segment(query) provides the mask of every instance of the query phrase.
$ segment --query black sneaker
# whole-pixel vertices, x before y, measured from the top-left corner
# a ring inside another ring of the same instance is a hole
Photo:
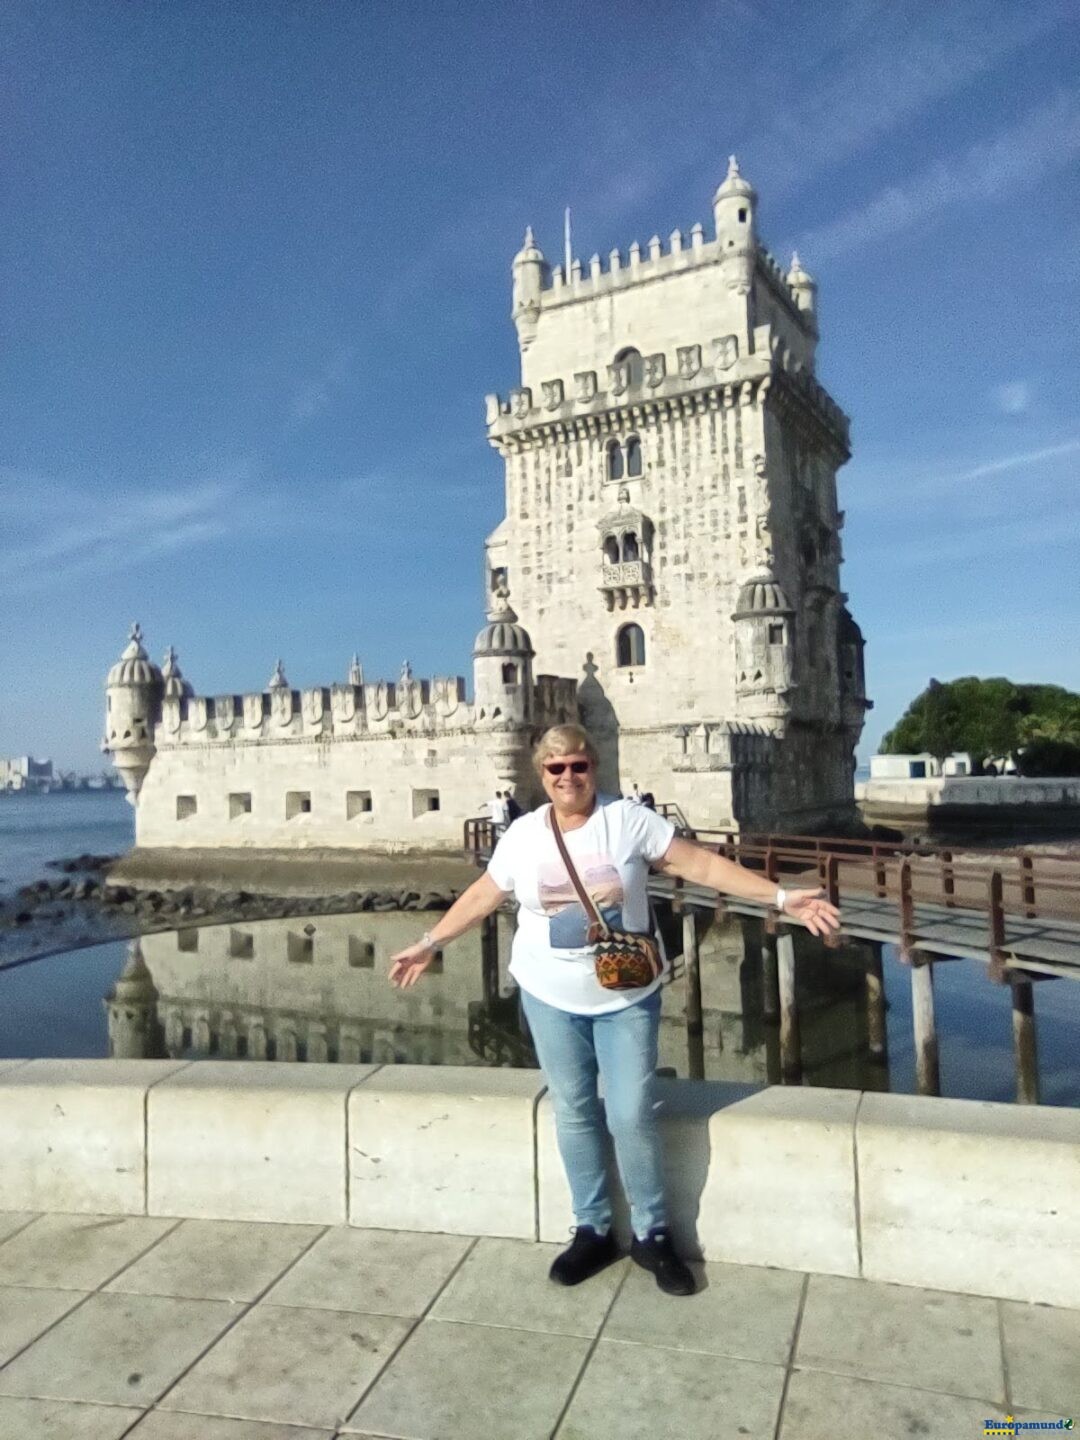
[[[592,1227],[584,1225],[577,1227],[571,1245],[556,1258],[550,1267],[549,1276],[556,1283],[567,1286],[576,1285],[586,1280],[621,1258],[618,1246],[611,1232],[600,1236]]]
[[[658,1287],[665,1293],[675,1296],[688,1296],[694,1294],[697,1287],[692,1271],[675,1253],[669,1230],[665,1227],[654,1227],[644,1241],[633,1236],[630,1254],[633,1261],[655,1275]]]

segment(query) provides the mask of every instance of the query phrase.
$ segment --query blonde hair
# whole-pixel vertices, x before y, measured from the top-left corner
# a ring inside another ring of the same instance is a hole
[[[596,767],[599,762],[599,754],[588,732],[578,724],[563,724],[551,727],[542,735],[533,752],[533,762],[537,775],[542,778],[544,763],[551,758],[571,754],[585,753]]]

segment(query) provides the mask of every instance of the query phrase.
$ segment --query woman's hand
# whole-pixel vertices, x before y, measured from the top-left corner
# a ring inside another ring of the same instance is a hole
[[[840,930],[840,911],[823,897],[824,892],[820,890],[787,890],[783,912],[802,922],[812,934],[825,937]]]
[[[436,947],[423,940],[391,956],[391,967],[389,973],[390,983],[396,987],[404,989],[415,985],[434,960],[437,952]]]

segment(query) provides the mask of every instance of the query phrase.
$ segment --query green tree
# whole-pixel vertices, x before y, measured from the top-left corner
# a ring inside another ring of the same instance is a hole
[[[1016,756],[1023,747],[1039,740],[1065,746],[1066,752],[1048,748],[1040,753],[1040,763],[1068,764],[1067,748],[1080,744],[1080,696],[1059,686],[1016,683],[1002,677],[990,678],[967,677],[943,683],[933,678],[882,740],[882,753],[928,752],[940,760],[954,751],[968,751],[977,765],[991,756]]]

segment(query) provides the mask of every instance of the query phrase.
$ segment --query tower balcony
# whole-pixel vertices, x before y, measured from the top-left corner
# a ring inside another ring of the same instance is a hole
[[[653,592],[651,564],[641,559],[603,565],[601,590],[608,610],[634,608],[644,605],[651,605]]]

